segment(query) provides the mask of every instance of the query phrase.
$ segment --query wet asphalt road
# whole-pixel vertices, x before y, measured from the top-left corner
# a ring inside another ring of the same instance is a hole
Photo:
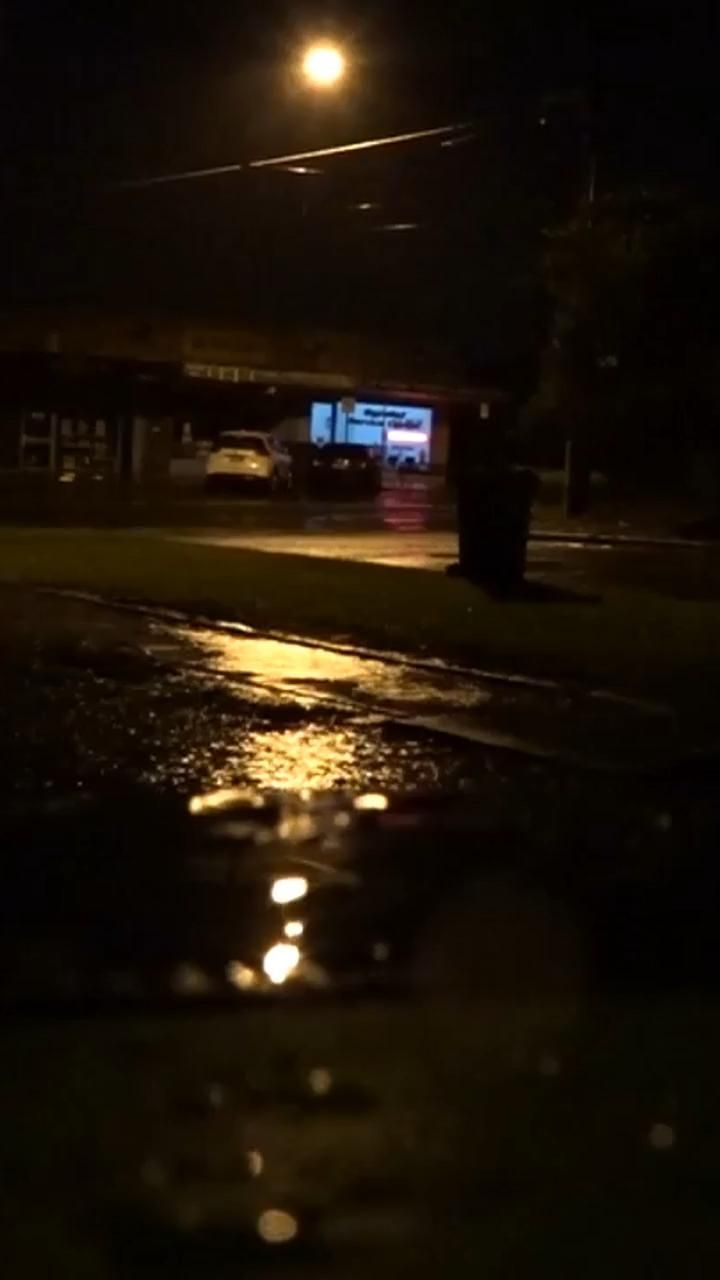
[[[40,1274],[50,1253],[62,1274],[106,1274],[110,1254],[105,1223],[117,1224],[117,1190],[142,1183],[155,1205],[158,1181],[179,1149],[194,1180],[169,1184],[178,1204],[176,1234],[149,1235],[147,1262],[140,1268],[125,1236],[112,1235],[114,1275],[160,1275],[268,1274],[265,1261],[246,1263],[237,1234],[222,1234],[226,1254],[211,1251],[216,1239],[194,1229],[227,1188],[217,1173],[248,1146],[272,1153],[267,1172],[284,1191],[329,1186],[327,1220],[340,1222],[327,1274],[428,1274],[477,1272],[477,1259],[494,1274],[549,1272],[577,1241],[572,1268],[581,1273],[591,1239],[599,1273],[632,1274],[649,1265],[683,1274],[683,1263],[715,1248],[712,1213],[700,1215],[718,1178],[713,1144],[718,1044],[715,1006],[700,998],[669,1004],[628,1002],[624,988],[618,1011],[585,1001],[569,1026],[534,1001],[512,1021],[497,1000],[461,1020],[454,1000],[448,1018],[410,1020],[400,1003],[366,1014],[350,1001],[335,1015],[245,1022],[191,1018],[113,1029],[97,1018],[54,1029],[24,1025],[8,1041],[6,1162],[25,1195],[9,1200],[10,1241],[23,1249],[13,1274],[26,1275],[28,1244],[36,1245]],[[714,868],[716,844],[701,825],[716,808],[714,778],[701,805],[661,779],[645,792],[635,774],[626,781],[633,808],[626,817],[619,798],[622,781],[566,766],[593,756],[633,766],[683,753],[683,728],[668,711],[577,690],[496,684],[472,674],[383,661],[224,629],[195,627],[28,590],[0,591],[2,802],[9,807],[91,793],[139,788],[184,795],[226,788],[473,793],[484,824],[463,837],[479,860],[499,829],[498,857],[520,851],[533,886],[539,860],[555,890],[570,878],[556,851],[566,846],[601,911],[607,865],[621,867],[613,888],[620,916],[628,902],[642,923],[647,912],[646,885],[673,894],[668,870],[675,855],[688,884],[697,884],[698,852]],[[713,589],[713,571],[692,553],[650,554],[533,548],[532,570],[579,583],[614,581],[677,592]],[[437,570],[451,549],[446,534],[292,534],[297,552],[405,557]],[[326,1066],[373,1101],[373,1110],[332,1110],[311,1122],[288,1102],[292,1072],[301,1063]],[[235,1103],[241,1081],[271,1081],[255,1116]],[[435,1179],[416,1201],[404,1199],[406,1168],[431,1167]],[[698,927],[673,896],[671,920],[693,951]],[[79,1216],[103,1258],[77,1249]],[[176,853],[172,835],[163,830],[149,852]],[[364,1198],[343,1216],[343,1194],[357,1185]],[[643,947],[629,927],[630,953],[642,969]],[[105,870],[103,831],[89,849]],[[366,1248],[375,1231],[390,1259]],[[368,1198],[368,1156],[379,1198]],[[657,926],[664,953],[678,946]],[[400,827],[407,815],[393,808],[386,816]],[[312,1259],[292,1272],[318,1275]],[[284,1257],[271,1274],[290,1273]]]
[[[4,693],[0,709],[0,731],[5,748],[0,790],[7,795],[42,795],[140,785],[185,794],[228,787],[294,791],[336,789],[390,793],[472,791],[491,776],[499,780],[512,771],[545,769],[556,759],[613,769],[665,764],[698,743],[698,721],[687,726],[668,708],[608,696],[605,691],[498,683],[473,673],[376,659],[219,628],[195,628],[47,594],[11,589],[2,592]]]
[[[9,591],[2,596],[4,691],[0,712],[0,729],[5,747],[1,789],[8,795],[49,794],[142,785],[183,794],[230,786],[248,786],[263,790],[319,788],[422,790],[460,786],[476,772],[475,752],[427,741],[424,733],[389,725],[385,717],[371,713],[352,695],[358,678],[350,663],[334,655],[261,641],[255,644],[215,632],[192,631],[73,601],[54,599],[30,592]]]
[[[554,756],[616,767],[684,758],[689,748],[714,743],[714,722],[683,724],[676,711],[607,696],[607,691],[497,684],[474,673],[423,670],[410,663],[394,664],[220,629],[204,631],[29,592],[7,591],[2,594],[3,635],[0,644],[6,691],[0,709],[0,730],[8,747],[0,789],[11,792],[141,783],[184,791],[238,785],[269,789],[340,788],[394,791],[465,789],[509,758],[546,761]],[[412,490],[384,495],[372,513],[353,506],[309,514],[292,507],[292,528],[282,527],[287,507],[245,501],[231,507],[231,528],[157,529],[155,536],[297,554],[363,560],[440,573],[455,556],[455,535],[449,525],[449,510]],[[712,548],[586,545],[543,540],[530,544],[529,576],[574,592],[599,593],[614,587],[700,600],[720,598],[720,553]]]

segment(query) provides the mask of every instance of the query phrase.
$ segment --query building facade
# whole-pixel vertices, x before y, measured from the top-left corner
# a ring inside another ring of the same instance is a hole
[[[201,475],[208,451],[221,429],[270,429],[292,441],[368,444],[391,466],[409,464],[442,472],[448,457],[448,418],[454,404],[475,401],[488,418],[505,397],[495,389],[464,387],[447,356],[429,346],[389,344],[351,335],[259,331],[73,312],[36,312],[0,316],[0,467],[69,481],[87,476],[148,482]]]

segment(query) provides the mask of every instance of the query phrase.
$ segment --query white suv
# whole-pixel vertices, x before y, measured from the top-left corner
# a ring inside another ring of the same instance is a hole
[[[206,482],[209,488],[216,488],[231,481],[244,482],[261,485],[272,493],[292,487],[292,459],[282,443],[268,432],[224,431],[219,437],[208,458],[206,476]]]

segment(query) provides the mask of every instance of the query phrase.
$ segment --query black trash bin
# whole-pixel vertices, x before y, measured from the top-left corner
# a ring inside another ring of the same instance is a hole
[[[524,580],[532,505],[538,489],[538,479],[532,471],[525,469],[484,469],[473,470],[458,480],[458,530],[459,560],[454,572],[500,596],[510,594],[519,588]]]

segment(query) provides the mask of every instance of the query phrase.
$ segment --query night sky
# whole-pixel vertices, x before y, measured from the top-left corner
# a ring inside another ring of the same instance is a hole
[[[542,229],[573,212],[587,179],[588,121],[594,120],[600,193],[621,185],[715,189],[717,178],[717,5],[706,3],[597,5],[530,0],[334,4],[166,0],[95,1],[7,0],[0,5],[0,129],[3,224],[0,294],[3,303],[47,301],[92,302],[286,323],[430,332],[484,351],[489,360],[511,357],[535,341],[542,319],[536,270]],[[254,173],[148,190],[114,190],[117,179],[165,173],[463,120],[476,121],[472,142],[454,149],[431,145],[326,162],[320,174]],[[341,92],[321,96],[300,88],[289,71],[302,44],[319,35],[336,37],[350,54],[353,72]],[[417,222],[412,233],[383,232],[387,222]],[[363,214],[351,207],[361,201],[378,207]]]

